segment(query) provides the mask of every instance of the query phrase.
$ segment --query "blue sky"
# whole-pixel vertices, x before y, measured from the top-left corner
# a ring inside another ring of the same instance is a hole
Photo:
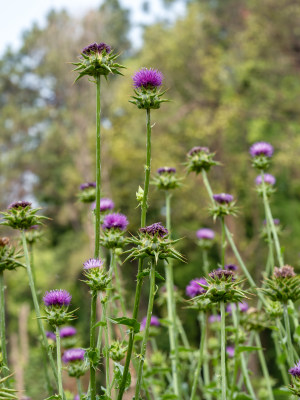
[[[50,9],[60,9],[64,8],[74,15],[81,15],[91,8],[96,8],[101,4],[101,0],[12,0],[8,0],[2,8],[0,15],[0,54],[2,54],[8,45],[12,46],[16,50],[21,42],[22,32],[30,28],[33,22],[37,22],[41,25],[44,23],[46,15]],[[150,23],[156,16],[160,17],[163,11],[159,0],[150,0],[150,12],[146,15],[142,10],[142,6],[143,0],[119,0],[123,5],[131,10],[131,18],[136,27],[131,37],[138,37],[138,23]],[[171,17],[182,14],[183,10],[182,6],[178,5],[165,16]],[[140,44],[137,40],[136,45]]]

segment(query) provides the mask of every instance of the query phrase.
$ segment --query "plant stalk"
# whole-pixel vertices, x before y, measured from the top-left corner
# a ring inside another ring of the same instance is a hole
[[[96,351],[96,326],[95,328],[96,323],[97,315],[96,317],[97,299],[97,291],[93,291],[92,293],[91,302],[91,310],[90,331],[90,349]],[[96,400],[96,370],[93,364],[91,362],[90,365],[90,392],[91,400]]]
[[[226,374],[226,333],[225,328],[226,330],[225,323],[225,305],[223,299],[221,302],[220,300],[221,321],[221,376],[222,396],[222,400],[226,400],[227,399],[227,395],[226,393],[227,389]]]
[[[5,288],[4,277],[4,273],[1,269],[0,274],[0,307],[1,329],[1,347],[3,362],[4,367],[3,372],[5,377],[6,376],[8,371],[8,361],[7,354],[6,337],[5,316]]]
[[[195,400],[196,398],[196,393],[197,385],[200,375],[201,366],[203,362],[204,354],[204,348],[206,339],[207,331],[207,325],[205,319],[205,315],[202,311],[199,316],[199,319],[201,327],[201,334],[199,350],[199,354],[197,363],[196,368],[194,372],[194,376],[193,380],[192,389],[190,400]]]
[[[59,394],[62,400],[65,397],[63,389],[62,376],[62,369],[61,350],[61,343],[60,334],[58,326],[56,326],[56,339],[57,359],[57,368],[58,380],[58,384]]]

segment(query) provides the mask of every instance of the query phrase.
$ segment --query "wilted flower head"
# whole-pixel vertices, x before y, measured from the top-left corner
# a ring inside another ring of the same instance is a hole
[[[161,86],[163,78],[163,76],[161,72],[156,69],[150,68],[142,68],[138,71],[137,71],[133,77],[134,87],[137,88],[143,87],[144,88],[153,88]]]
[[[196,146],[192,148],[188,153],[189,156],[193,156],[193,155],[201,152],[208,153],[209,153],[209,149],[206,147],[198,146]]]
[[[227,270],[234,272],[238,270],[238,267],[236,265],[232,264],[228,264],[224,266],[224,269]]]
[[[208,228],[202,228],[198,230],[197,229],[196,235],[198,239],[202,239],[213,240],[215,236],[215,232],[212,230]]]
[[[105,230],[106,229],[118,229],[124,231],[129,223],[126,216],[122,214],[118,213],[111,213],[113,214],[109,214],[104,217],[102,228]]]
[[[209,323],[211,323],[220,322],[221,320],[221,315],[217,314],[219,315],[210,315],[208,319]]]
[[[189,283],[186,287],[186,295],[191,298],[197,296],[206,292],[206,289],[199,285],[199,283],[203,285],[207,285],[207,283],[206,279],[202,278],[197,278],[195,279],[190,281]]]
[[[8,207],[8,209],[17,209],[22,208],[31,207],[32,203],[27,201],[21,200],[22,201],[18,201],[11,203]]]
[[[213,198],[217,203],[222,204],[228,204],[232,202],[233,200],[233,196],[229,194],[225,193],[221,193],[219,194],[215,194],[214,193]]]
[[[64,327],[60,329],[60,337],[63,338],[67,337],[71,337],[75,335],[76,335],[77,331],[75,328],[71,326],[66,326],[68,327]]]
[[[65,290],[59,289],[55,289],[57,290],[51,290],[46,292],[43,298],[44,303],[46,307],[50,307],[54,306],[61,307],[65,306],[69,306],[71,301],[72,296]]]
[[[299,378],[300,376],[300,360],[293,368],[289,369],[289,371],[288,372],[293,376],[297,378]]]
[[[277,278],[291,278],[296,276],[295,272],[293,267],[288,265],[286,265],[280,268],[275,267],[274,270],[274,276]]]
[[[56,337],[55,333],[50,331],[46,331],[46,336],[47,338],[52,340],[55,341],[56,341]]]
[[[270,185],[274,185],[276,182],[276,178],[272,175],[268,173],[266,173],[263,175],[264,177],[264,182]],[[261,175],[258,175],[255,180],[256,185],[261,185],[262,183],[262,177]]]
[[[213,160],[213,158],[215,154],[210,152],[208,148],[200,146],[196,146],[191,149],[187,154],[187,160],[186,164],[187,166],[188,172],[194,172],[198,174],[203,170],[208,171],[212,166],[216,165],[220,164],[219,163]]]
[[[263,155],[270,158],[271,156],[272,158],[273,152],[274,150],[272,145],[266,142],[256,142],[251,146],[249,151],[251,156],[254,157],[258,156]]]
[[[1,237],[0,240],[0,247],[2,247],[7,246],[10,242],[9,238],[7,237]]]
[[[107,54],[111,52],[111,47],[108,45],[104,43],[100,43],[98,44],[95,42],[85,47],[82,51],[82,53],[88,55],[92,53],[100,53],[104,50],[105,50]]]
[[[65,363],[80,361],[84,361],[85,350],[80,348],[73,348],[65,351],[62,358],[62,361]]]
[[[150,326],[156,326],[156,327],[160,326],[160,322],[158,317],[154,315],[152,315],[151,318],[150,322]],[[144,317],[142,320],[140,327],[140,330],[144,330],[146,325],[147,317]]]
[[[96,186],[96,182],[87,182],[80,185],[80,190],[84,190],[90,188],[95,188]]]
[[[169,173],[167,174],[176,173],[176,168],[172,167],[160,167],[162,168],[158,168],[157,171],[158,174]]]
[[[232,271],[229,270],[217,269],[209,273],[210,278],[215,279],[228,279],[232,280],[234,275]]]
[[[146,233],[152,236],[164,237],[169,234],[168,230],[159,222],[157,223],[153,223],[153,224],[139,229],[141,233]]]
[[[83,267],[86,270],[93,268],[99,268],[103,266],[103,261],[100,259],[91,258],[84,262]]]
[[[103,212],[108,210],[112,210],[115,206],[114,202],[111,199],[107,198],[101,198],[100,201],[100,211]]]
[[[233,358],[235,353],[235,348],[232,346],[227,346],[226,348],[226,352],[228,356],[228,357]]]

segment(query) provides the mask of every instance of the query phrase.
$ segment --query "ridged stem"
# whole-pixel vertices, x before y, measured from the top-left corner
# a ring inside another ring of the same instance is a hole
[[[268,397],[269,400],[274,400],[274,399],[271,382],[270,377],[265,358],[262,348],[261,340],[259,335],[256,331],[255,338],[256,344],[259,348],[258,353],[258,355],[264,378],[266,383],[269,396]]]
[[[79,397],[80,400],[82,396],[82,387],[80,377],[79,377],[77,378],[76,379],[77,389]]]
[[[201,366],[203,362],[204,354],[204,350],[206,338],[207,330],[207,325],[205,319],[205,315],[202,311],[199,316],[199,320],[201,328],[201,334],[199,350],[199,354],[195,371],[194,370],[194,375],[191,394],[190,400],[195,400],[196,398],[196,392],[200,375]]]
[[[150,109],[146,109],[146,129],[147,133],[146,144],[146,159],[145,174],[144,189],[143,198],[141,206],[141,227],[144,227],[146,224],[147,204],[148,200],[148,195],[150,178],[151,166],[151,122]],[[122,380],[121,382],[117,400],[121,400],[123,396],[125,390],[127,377],[128,374],[133,347],[135,334],[133,330],[131,330],[129,336],[128,347],[125,362]],[[143,265],[143,260],[139,258],[138,266],[137,281],[134,304],[133,313],[132,317],[136,319],[138,315],[143,279],[141,276]]]
[[[41,316],[40,309],[37,297],[31,266],[29,256],[26,238],[24,230],[21,234],[24,254],[28,279],[34,306],[40,335],[40,339],[42,347],[42,351],[44,351],[46,356],[48,356],[53,373],[57,384],[58,384],[58,377],[56,367],[51,350],[48,344],[48,342],[42,321]]]
[[[146,349],[149,336],[150,326],[153,307],[154,302],[155,290],[155,264],[154,260],[151,260],[150,275],[150,288],[148,305],[147,314],[146,324],[142,343],[141,347],[141,351],[138,368],[136,387],[135,394],[135,399],[139,399],[139,396],[141,387],[143,368],[146,353]]]
[[[59,394],[61,397],[61,399],[63,399],[65,395],[64,395],[62,379],[62,369],[61,350],[61,343],[60,334],[58,326],[56,326],[56,339],[57,359],[57,366],[58,380],[58,384]]]
[[[95,328],[97,317],[96,313],[97,303],[97,291],[93,291],[92,293],[91,302],[91,308],[90,329],[90,349],[96,351],[96,326]],[[90,386],[89,384],[91,400],[96,400],[96,372],[95,368],[91,362],[90,365]]]
[[[227,395],[226,393],[227,389],[226,374],[226,336],[225,315],[225,305],[223,299],[221,302],[220,300],[221,321],[221,376],[222,400],[226,400],[227,399]]]
[[[283,306],[283,310],[284,320],[285,330],[287,342],[287,347],[288,353],[293,364],[294,364],[295,360],[294,355],[294,348],[292,342],[291,335],[290,322],[288,313],[287,304],[284,304]]]
[[[4,376],[6,376],[8,371],[8,361],[7,354],[6,337],[5,316],[5,292],[4,273],[2,269],[0,272],[0,307],[1,329],[1,348],[4,368],[3,371]]]
[[[172,377],[173,387],[175,395],[180,396],[180,382],[178,370],[179,364],[178,341],[178,337],[176,309],[176,300],[174,294],[174,288],[173,265],[171,258],[168,262],[165,262],[165,268],[167,297],[167,301],[168,319],[170,323],[168,327],[169,338],[170,348],[170,354],[172,373]],[[166,227],[171,235],[171,195],[167,190],[166,195]]]

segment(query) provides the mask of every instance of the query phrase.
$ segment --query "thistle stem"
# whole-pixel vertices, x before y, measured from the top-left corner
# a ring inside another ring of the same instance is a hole
[[[0,308],[1,328],[1,348],[3,361],[4,369],[4,376],[6,376],[8,371],[7,346],[6,348],[6,337],[5,316],[5,292],[4,275],[3,271],[0,271]]]
[[[76,377],[77,389],[79,397],[80,400],[82,396],[82,387],[80,378],[78,377],[77,379]]]
[[[100,75],[97,75],[96,80],[96,89],[97,87],[96,96],[96,192],[95,223],[95,250],[94,254],[95,258],[99,258],[100,248],[100,208],[101,186],[101,142],[100,127],[101,115],[100,117],[101,109],[100,91],[101,85],[101,80]]]
[[[202,252],[203,267],[205,275],[208,275],[209,271],[209,267],[208,258],[207,250],[203,249]]]
[[[193,380],[192,389],[190,400],[195,400],[196,396],[196,393],[197,385],[200,375],[201,366],[203,362],[204,354],[204,350],[207,332],[207,325],[205,319],[205,315],[202,311],[199,316],[199,319],[201,327],[201,336],[199,350],[199,354],[197,363],[196,368],[194,372],[194,376]]]
[[[225,328],[226,330],[225,323],[225,305],[223,299],[221,302],[220,300],[221,321],[221,376],[222,396],[222,400],[226,400],[227,399],[226,390],[227,386],[226,377],[226,333]]]
[[[60,334],[58,326],[56,326],[56,339],[57,359],[57,366],[58,380],[58,384],[59,394],[61,398],[62,399],[63,399],[65,395],[64,395],[62,379],[62,372],[61,353],[61,343]]]
[[[106,388],[108,396],[110,397],[111,392],[110,379],[110,367],[109,348],[109,332],[108,325],[107,312],[107,308],[108,302],[105,302],[104,306],[103,307],[103,317],[106,324],[104,327],[105,343],[106,352],[105,359],[105,366],[106,384]]]
[[[145,227],[146,223],[147,206],[149,186],[151,167],[151,120],[150,109],[146,109],[146,129],[147,133],[146,146],[146,160],[145,173],[144,190],[142,203],[141,208],[141,227]],[[124,368],[123,375],[118,395],[117,400],[121,400],[123,396],[125,390],[127,377],[132,353],[135,334],[133,328],[130,332],[129,337],[127,353]],[[132,319],[136,319],[138,315],[143,279],[141,276],[143,265],[143,260],[139,258],[138,266],[137,281],[134,304]]]
[[[177,321],[176,310],[176,300],[174,294],[174,288],[173,265],[172,260],[168,260],[165,264],[166,285],[167,293],[167,300],[168,320],[170,321],[170,325],[168,327],[169,338],[170,348],[170,355],[172,371],[172,375],[173,387],[175,395],[180,396],[180,383],[178,371],[179,362],[178,345],[178,333],[176,319]],[[169,232],[171,232],[171,195],[167,190],[166,195],[166,227]]]
[[[226,240],[226,234],[225,225],[224,216],[222,216],[221,219],[222,235],[221,252],[222,257],[221,255],[222,268],[224,269],[225,265],[225,258]]]
[[[143,368],[145,357],[147,344],[149,336],[150,326],[153,307],[155,292],[155,262],[151,260],[150,275],[150,289],[148,306],[147,313],[146,325],[145,327],[143,340],[142,342],[140,358],[138,367],[137,380],[135,394],[135,399],[139,399],[142,378]]]
[[[255,338],[256,344],[259,348],[258,353],[259,358],[263,374],[264,377],[267,385],[267,389],[269,394],[269,397],[267,397],[271,400],[275,400],[274,399],[271,382],[269,373],[266,362],[265,357],[263,353],[261,341],[259,334],[256,331]]]
[[[91,309],[90,330],[90,350],[95,352],[96,348],[96,326],[95,328],[96,322],[97,295],[97,291],[93,291],[92,293],[91,304]],[[91,364],[90,362],[90,392],[91,400],[96,400],[96,371],[95,367],[92,362]]]
[[[37,297],[34,281],[31,268],[28,250],[26,238],[24,230],[21,234],[24,253],[28,278],[35,310],[39,330],[41,338],[40,339],[42,349],[48,357],[50,362],[51,367],[57,384],[58,382],[58,377],[56,368],[52,353],[48,343],[44,328],[41,317],[40,309]]]
[[[291,335],[290,322],[288,313],[287,304],[284,304],[283,306],[283,310],[284,320],[285,330],[287,342],[287,351],[290,357],[293,364],[294,364],[295,360],[294,355],[294,350],[295,352],[292,342]]]

